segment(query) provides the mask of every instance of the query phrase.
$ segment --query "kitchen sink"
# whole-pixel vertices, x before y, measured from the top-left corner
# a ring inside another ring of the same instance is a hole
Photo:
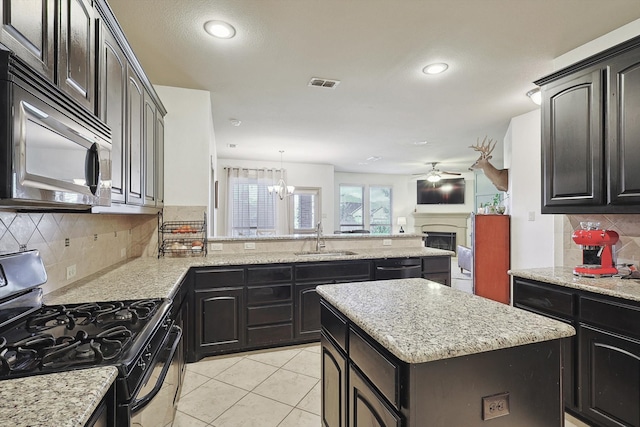
[[[351,251],[326,251],[328,252],[320,251],[309,251],[307,252],[298,252],[294,254],[297,256],[305,257],[320,256],[332,256],[334,257],[350,255],[356,255],[356,253]]]

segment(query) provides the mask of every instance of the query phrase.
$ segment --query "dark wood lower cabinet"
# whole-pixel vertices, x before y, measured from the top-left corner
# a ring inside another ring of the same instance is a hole
[[[577,329],[577,335],[566,342],[563,354],[563,396],[566,410],[591,425],[599,427],[640,427],[640,322],[640,305],[636,302],[542,282],[514,277],[514,306],[563,321],[569,322]]]
[[[245,344],[244,288],[223,288],[203,291],[195,290],[195,344],[197,348],[206,348],[208,352],[222,351],[226,349],[235,349]]]
[[[320,333],[320,298],[315,289],[317,284],[303,284],[301,285],[295,285],[296,311],[296,339],[317,339]]]
[[[324,333],[321,336],[321,362],[323,383],[322,386],[322,406],[321,419],[323,427],[346,427],[347,403],[347,361],[346,357],[332,342]]]
[[[633,339],[594,328],[587,325],[581,325],[580,329],[581,341],[580,353],[582,357],[582,387],[581,391],[582,413],[603,426],[617,427],[621,426],[640,427],[640,340]]]
[[[316,291],[316,285],[374,280],[375,274],[374,265],[389,267],[384,273],[395,272],[398,265],[403,275],[407,272],[403,267],[410,266],[411,276],[417,276],[421,269],[424,278],[437,280],[444,284],[450,284],[450,256],[433,257],[414,257],[383,260],[345,260],[255,265],[239,265],[219,267],[196,267],[189,273],[193,294],[191,298],[193,310],[188,338],[187,362],[194,362],[206,356],[263,348],[316,341],[320,339],[321,319],[320,298]]]
[[[401,419],[377,392],[362,376],[352,364],[349,370],[349,426],[354,427],[401,427],[402,423]]]

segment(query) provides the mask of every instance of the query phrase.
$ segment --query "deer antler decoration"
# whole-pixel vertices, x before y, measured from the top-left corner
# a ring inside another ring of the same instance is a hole
[[[499,170],[489,163],[489,159],[492,159],[491,152],[495,149],[497,142],[492,139],[487,140],[487,136],[486,135],[481,144],[478,137],[476,145],[471,145],[470,148],[472,148],[476,151],[480,152],[480,156],[473,165],[469,168],[470,170],[481,169],[498,190],[503,191],[507,191],[508,187],[508,169],[503,169]]]
[[[487,139],[486,135],[482,142],[483,143],[479,143],[479,137],[477,140],[477,144],[469,146],[469,148],[473,148],[476,152],[477,151],[481,152],[481,158],[488,159],[492,157],[490,155],[494,149],[498,141],[494,141],[491,138],[487,143]],[[491,146],[492,141],[494,146]]]

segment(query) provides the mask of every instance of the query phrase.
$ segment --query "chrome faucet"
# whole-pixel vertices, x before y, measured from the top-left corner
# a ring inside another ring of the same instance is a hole
[[[322,224],[320,220],[317,224],[316,231],[316,252],[318,252],[323,248],[326,246],[323,236],[323,233]]]

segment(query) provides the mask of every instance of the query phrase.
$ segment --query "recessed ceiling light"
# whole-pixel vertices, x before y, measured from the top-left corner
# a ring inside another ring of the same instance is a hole
[[[412,144],[419,146],[428,144],[428,141],[424,140],[422,141],[417,141]]]
[[[426,66],[422,69],[423,73],[432,75],[439,74],[443,72],[448,69],[448,64],[444,63],[435,63]]]
[[[229,39],[235,36],[236,32],[235,28],[227,22],[216,20],[212,20],[204,23],[204,28],[207,33],[213,36],[218,38]]]
[[[241,125],[241,120],[236,119],[232,118],[228,120],[230,121],[230,122],[233,126],[237,127]]]
[[[373,161],[373,162],[383,159],[379,156],[372,156],[365,159],[368,161]]]

